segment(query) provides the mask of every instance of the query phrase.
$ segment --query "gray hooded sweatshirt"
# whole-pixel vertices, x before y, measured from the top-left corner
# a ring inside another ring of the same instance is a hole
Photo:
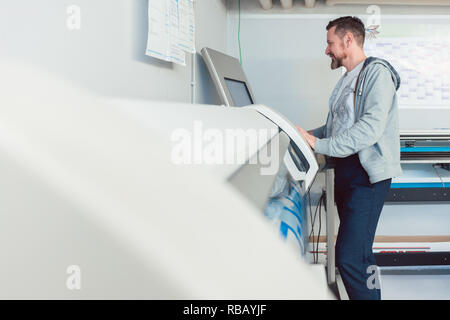
[[[316,137],[315,152],[332,157],[343,158],[357,153],[362,166],[368,174],[371,183],[375,183],[380,181],[398,176],[402,174],[400,163],[400,147],[397,96],[396,92],[400,86],[400,77],[394,68],[385,60],[369,56],[365,61],[355,88],[355,123],[349,128],[335,136],[331,136],[331,108],[336,89],[332,93],[330,100],[330,111],[325,125],[312,131]]]

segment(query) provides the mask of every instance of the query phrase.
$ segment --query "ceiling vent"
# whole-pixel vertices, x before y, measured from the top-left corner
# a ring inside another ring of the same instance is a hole
[[[262,8],[267,10],[272,8],[273,6],[273,1],[271,0],[259,0],[260,4]],[[294,0],[279,0],[283,9],[290,9],[294,6],[293,5]],[[309,8],[314,7],[316,0],[305,0],[305,6]]]

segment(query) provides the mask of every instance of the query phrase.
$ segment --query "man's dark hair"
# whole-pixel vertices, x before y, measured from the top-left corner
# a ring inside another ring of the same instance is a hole
[[[363,22],[357,17],[346,16],[342,17],[336,19],[329,22],[326,28],[327,31],[336,26],[335,32],[338,36],[342,38],[347,32],[351,32],[356,40],[358,45],[363,48],[365,37],[365,28]]]

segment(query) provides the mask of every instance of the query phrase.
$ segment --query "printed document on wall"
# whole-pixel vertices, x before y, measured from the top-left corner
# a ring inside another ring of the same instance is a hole
[[[148,13],[149,27],[146,54],[163,60],[185,65],[185,52],[195,53],[194,36],[195,32],[194,19],[194,11],[193,0],[148,0]]]
[[[382,30],[379,37],[365,41],[365,52],[367,56],[374,56],[385,59],[397,70],[401,79],[401,84],[397,94],[399,107],[411,107],[430,108],[435,107],[450,108],[450,26],[433,18],[435,23],[402,22],[383,23]]]
[[[178,24],[179,29],[178,34],[178,47],[190,53],[195,53],[195,24],[194,7],[193,0],[178,0],[179,19]]]

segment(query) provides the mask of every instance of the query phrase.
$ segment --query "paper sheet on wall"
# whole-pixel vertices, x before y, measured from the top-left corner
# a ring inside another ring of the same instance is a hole
[[[178,29],[177,46],[183,50],[190,53],[195,53],[195,26],[194,7],[193,0],[178,0],[178,6],[179,14]]]
[[[195,53],[194,35],[195,33],[193,0],[148,0],[148,18],[149,24],[146,54],[163,60],[185,65],[185,52]]]

